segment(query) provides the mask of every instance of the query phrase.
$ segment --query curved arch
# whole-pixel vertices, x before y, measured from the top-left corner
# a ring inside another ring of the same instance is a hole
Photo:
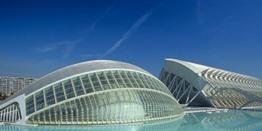
[[[120,88],[118,89],[114,89],[106,90],[102,91],[94,92],[87,94],[75,97],[68,99],[65,100],[60,102],[53,105],[51,105],[38,111],[31,114],[26,117],[28,118],[34,115],[49,109],[54,107],[55,106],[63,104],[67,102],[72,101],[76,99],[77,99],[90,96],[95,95],[101,94],[113,91],[126,90],[128,91],[129,90],[147,91],[158,93],[166,96],[174,100],[175,101],[177,100],[175,99],[171,96],[158,90],[153,89],[137,88]]]
[[[117,89],[104,91],[88,94],[78,97],[64,101],[61,103],[51,106],[47,108],[34,113],[30,115],[27,119],[34,124],[66,124],[70,123],[77,124],[97,124],[106,123],[110,124],[115,123],[128,123],[132,122],[156,120],[170,118],[174,118],[182,115],[180,109],[175,106],[176,104],[174,98],[171,96],[159,91],[150,89],[124,88],[122,89]],[[59,115],[55,114],[60,118],[56,118],[50,121],[46,120],[46,112],[49,112],[59,107],[63,114]],[[110,95],[114,95],[125,96],[124,92],[129,92],[132,97],[128,99],[124,99],[119,101],[115,101],[111,98],[106,100]],[[74,117],[71,117],[72,113],[63,113],[64,108],[69,104],[70,112],[75,112]],[[163,102],[159,103],[153,98],[158,96],[162,96]],[[45,114],[45,119],[41,121],[41,115]],[[80,106],[74,106],[74,110],[72,106],[80,102]],[[89,110],[89,113],[82,113],[85,109]],[[176,109],[176,112],[170,113],[166,112]],[[162,115],[155,114],[158,109]],[[169,106],[165,105],[165,103],[169,103]],[[65,114],[66,119],[62,118]],[[127,106],[129,108],[122,109]],[[133,97],[137,95],[140,97]],[[165,108],[161,109],[163,105]],[[142,93],[144,95],[138,95]],[[87,106],[84,108],[81,106]],[[52,123],[51,121],[55,122],[57,123]],[[70,118],[68,121],[67,117]],[[151,107],[150,109],[147,107]],[[85,104],[90,103],[91,104]]]
[[[88,61],[75,64],[64,67],[50,73],[42,77],[31,84],[26,88],[22,90],[14,95],[5,100],[4,102],[8,101],[22,94],[24,94],[28,95],[28,94],[37,90],[51,83],[53,83],[62,79],[64,79],[68,77],[83,73],[84,72],[90,72],[98,70],[115,69],[127,69],[134,70],[142,72],[149,74],[151,74],[139,67],[124,62],[108,60],[95,60],[91,61]]]
[[[87,98],[93,101],[93,105],[91,101],[88,108],[82,109],[81,110],[86,111],[90,107],[92,111],[96,109],[100,97],[103,98],[100,94],[110,94],[110,92],[122,92],[124,89],[128,92],[139,92],[137,93],[130,93],[134,96],[140,95],[136,97],[134,105],[126,105],[131,107],[136,105],[141,112],[142,113],[139,119],[134,119],[134,121],[145,121],[150,120],[163,119],[176,116],[182,114],[182,108],[178,105],[177,101],[173,98],[170,92],[164,84],[153,76],[147,73],[135,70],[125,69],[118,69],[114,68],[114,69],[97,70],[70,77],[51,84],[51,91],[53,96],[54,97],[50,98],[55,100],[51,105],[47,105],[47,101],[50,101],[49,96],[45,90],[50,89],[50,85],[40,88],[42,89],[31,93],[26,99],[27,103],[27,110],[34,110],[28,113],[26,118],[28,122],[33,121],[33,124],[46,124],[44,118],[48,117],[47,123],[49,119],[49,115],[44,115],[50,113],[49,111],[57,107],[61,108],[61,111],[72,107],[71,106],[71,101],[75,101],[80,99]],[[76,122],[73,122],[71,118],[67,114],[71,114],[70,112],[74,111],[70,109],[69,113],[63,115],[66,115],[66,117],[60,118],[64,121],[59,120],[55,123],[64,124],[70,122],[76,124]],[[100,123],[95,123],[91,118],[89,122],[86,120],[82,121],[82,118],[80,123],[84,124],[102,124]],[[69,87],[74,96],[69,97],[66,81],[70,83]],[[76,94],[76,90],[79,90],[75,87],[79,87],[85,91],[80,94]],[[119,123],[118,121],[114,120],[107,121],[103,119],[102,123],[108,123],[112,122]],[[73,81],[74,78],[79,78],[79,85],[75,85]],[[160,104],[164,104],[167,108],[158,109]],[[155,110],[154,112],[146,111],[143,116],[143,110]],[[129,103],[120,101],[115,104],[124,104]],[[165,99],[164,101],[160,102],[155,98],[161,99]],[[136,116],[135,112],[128,117]],[[117,108],[111,104],[112,111],[115,108]],[[57,89],[59,89],[62,94],[58,94]],[[85,115],[85,119],[90,117],[85,114],[80,115]],[[61,82],[60,86],[52,86],[52,85],[56,85]],[[138,105],[139,101],[143,103],[141,106]],[[65,97],[61,100],[59,100],[60,96]],[[165,109],[169,109],[166,113]],[[83,106],[78,106],[80,109]],[[147,116],[151,119],[146,119]],[[142,96],[143,93],[146,97]],[[97,99],[93,99],[94,96]],[[61,107],[58,105],[64,105]],[[145,107],[146,104],[149,107]],[[59,115],[58,113],[53,115]],[[98,114],[96,117],[100,117]],[[67,120],[67,117],[71,119]],[[156,94],[152,96],[155,92]],[[120,99],[121,95],[120,97],[116,99]],[[148,99],[150,97],[153,99]],[[106,108],[102,106],[101,108]],[[139,114],[139,110],[137,113]],[[159,114],[163,114],[159,116]],[[76,116],[78,120],[78,116]]]

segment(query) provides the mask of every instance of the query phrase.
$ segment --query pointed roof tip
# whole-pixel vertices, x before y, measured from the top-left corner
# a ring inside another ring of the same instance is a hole
[[[186,67],[196,73],[199,73],[209,68],[209,67],[203,65],[190,62],[176,59],[170,58],[166,58],[165,60],[169,62],[175,62],[180,64]]]
[[[260,80],[260,79],[255,77],[242,74],[230,71],[229,71],[222,69],[214,67],[207,66],[200,64],[190,62],[176,59],[170,58],[166,58],[165,60],[169,62],[176,62],[188,68],[196,73],[200,73],[205,70],[208,69],[218,70],[221,71],[230,73],[240,75],[244,77],[252,78],[253,79]]]
[[[171,58],[168,57],[164,59],[168,61],[169,60],[177,60],[179,59]]]

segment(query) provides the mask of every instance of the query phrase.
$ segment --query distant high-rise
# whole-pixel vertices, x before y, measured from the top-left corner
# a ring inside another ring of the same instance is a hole
[[[33,82],[34,82],[35,79],[33,78],[16,77],[10,77],[4,76],[0,76],[0,100],[3,100],[15,93],[21,90]]]
[[[185,106],[210,106],[218,108],[255,108],[262,107],[262,81],[256,78],[249,76],[231,72],[206,66],[188,62],[174,59],[167,59],[161,73],[160,78],[163,83],[165,83],[173,95],[178,101],[181,104],[185,104]]]

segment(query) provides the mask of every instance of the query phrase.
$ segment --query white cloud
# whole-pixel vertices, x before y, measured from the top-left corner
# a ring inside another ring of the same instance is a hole
[[[61,51],[63,54],[63,58],[68,58],[71,54],[75,48],[77,44],[81,42],[83,39],[81,38],[76,40],[70,41],[62,41],[54,43],[51,43],[47,45],[49,46],[41,47],[37,48],[36,51],[41,53],[45,53],[55,51]]]
[[[122,43],[135,33],[140,27],[148,18],[152,13],[152,10],[151,10],[145,14],[135,21],[133,25],[131,26],[127,32],[125,32],[123,36],[114,44],[113,45],[112,47],[107,50],[104,54],[100,56],[100,59],[105,57],[112,53],[118,48],[120,47]]]
[[[79,38],[75,40],[69,41],[69,40],[57,42],[48,44],[47,46],[43,47],[36,48],[36,51],[42,53],[50,52],[55,51],[61,51],[63,54],[63,58],[68,58],[72,53],[75,49],[78,44],[88,37],[91,32],[95,30],[97,23],[98,23],[107,16],[108,13],[112,10],[115,5],[115,2],[114,2],[105,10],[106,11],[94,21],[86,31],[86,34],[82,37]],[[95,53],[94,57],[96,55]]]

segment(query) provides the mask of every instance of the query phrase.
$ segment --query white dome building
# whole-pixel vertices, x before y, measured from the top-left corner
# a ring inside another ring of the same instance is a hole
[[[170,91],[180,104],[185,104],[185,106],[198,106],[222,108],[262,108],[262,81],[256,78],[240,74],[227,71],[206,66],[202,65],[179,60],[175,59],[166,59],[165,64],[161,72],[160,78],[162,82],[166,84]]]
[[[72,124],[76,125],[93,124],[108,124],[131,123],[140,122],[163,119],[172,118],[180,116],[183,114],[182,108],[174,98],[166,86],[158,79],[146,71],[136,66],[122,62],[106,60],[96,60],[76,64],[60,69],[45,76],[39,79],[20,92],[8,99],[2,102],[0,106],[0,121],[5,122],[25,124],[48,125],[55,125]]]

